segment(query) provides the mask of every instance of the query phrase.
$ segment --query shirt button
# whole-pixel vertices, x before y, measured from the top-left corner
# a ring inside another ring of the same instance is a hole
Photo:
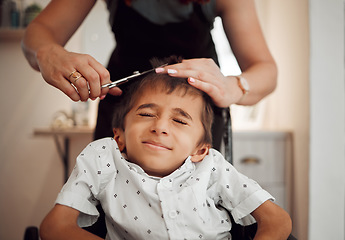
[[[170,212],[169,210],[169,217],[173,219],[177,217],[177,212],[175,210],[171,210]]]
[[[162,184],[163,182],[163,186],[167,188],[171,188],[173,184],[173,180],[171,179],[163,179]]]
[[[130,170],[136,172],[138,172],[136,168],[128,165],[129,169]]]

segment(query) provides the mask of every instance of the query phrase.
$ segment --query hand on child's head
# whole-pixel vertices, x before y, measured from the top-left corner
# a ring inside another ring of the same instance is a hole
[[[212,113],[210,104],[205,101],[204,95],[186,83],[186,79],[173,79],[167,75],[158,75],[154,73],[146,76],[141,82],[131,86],[130,94],[119,108],[128,109],[124,110],[117,109],[122,115],[123,124],[115,126],[114,134],[120,149],[125,150],[129,161],[133,162],[141,166],[148,174],[161,177],[170,174],[182,165],[189,155],[192,162],[196,162],[201,161],[208,152],[211,142],[205,135],[210,136],[206,134],[207,128],[211,128],[212,118],[204,118]]]

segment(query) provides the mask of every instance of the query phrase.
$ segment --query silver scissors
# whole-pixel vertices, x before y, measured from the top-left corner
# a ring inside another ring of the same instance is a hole
[[[104,88],[108,87],[110,89],[114,87],[118,86],[128,81],[133,78],[146,74],[155,70],[156,68],[154,68],[140,73],[139,71],[134,72],[133,75],[131,75],[127,77],[117,80],[107,84],[102,85],[101,88]],[[166,66],[169,64],[167,63],[162,65],[157,67],[157,68],[162,67]]]

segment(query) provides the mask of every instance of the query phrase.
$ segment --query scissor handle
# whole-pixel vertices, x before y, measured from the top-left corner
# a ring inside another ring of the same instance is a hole
[[[108,87],[110,89],[117,86],[122,84],[126,82],[132,78],[134,78],[141,75],[148,73],[155,70],[156,68],[154,68],[140,73],[139,71],[136,71],[133,73],[134,74],[129,76],[115,81],[107,84],[102,85],[101,88],[105,88]],[[167,63],[157,67],[157,68],[167,66],[169,64]]]

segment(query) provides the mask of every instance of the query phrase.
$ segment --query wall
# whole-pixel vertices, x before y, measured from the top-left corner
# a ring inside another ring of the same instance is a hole
[[[344,230],[345,222],[345,177],[344,173],[345,167],[345,105],[344,40],[344,29],[345,25],[344,18],[344,0],[325,1],[319,0],[310,1],[310,7],[311,51],[310,74],[310,91],[311,111],[310,134],[311,139],[310,146],[310,181],[309,230],[309,239],[345,239],[345,234]]]
[[[23,239],[25,228],[30,225],[38,226],[48,212],[52,208],[57,195],[63,184],[63,166],[59,157],[52,137],[38,137],[33,135],[34,128],[49,127],[55,113],[61,110],[71,113],[72,103],[68,97],[45,82],[39,73],[31,69],[24,57],[20,47],[20,39],[13,41],[0,41],[0,137],[0,190],[1,194],[0,203],[0,239],[12,240]],[[113,46],[97,37],[97,32],[87,36],[79,29],[66,46],[67,50],[79,52],[87,47],[82,45],[81,37],[87,38],[87,41],[82,41],[87,45],[93,43],[102,46],[102,51],[107,51],[105,45]],[[73,138],[71,142],[70,165],[72,165],[76,156],[86,144],[92,140],[91,136],[87,138]],[[107,16],[103,0],[98,2],[96,7],[87,18],[86,22],[95,22],[95,11],[102,11],[102,17],[98,17],[96,21],[102,21],[106,24]],[[98,52],[95,57],[102,62],[106,62]],[[93,112],[97,111],[94,102],[91,106]],[[95,114],[89,122],[95,123]],[[48,1],[40,0],[43,6]]]
[[[267,97],[263,111],[262,128],[267,129],[283,129],[293,131],[293,175],[291,203],[293,223],[293,234],[300,239],[307,239],[308,227],[308,179],[309,157],[309,64],[309,41],[308,0],[291,0],[287,1],[265,0],[256,1],[260,18],[269,47],[278,65],[278,86],[274,93]]]
[[[291,0],[287,1],[265,0],[255,0],[260,22],[269,47],[276,61],[278,68],[278,85],[276,90],[269,96],[253,107],[231,106],[233,125],[234,130],[264,129],[269,130],[285,130],[292,131],[293,135],[293,172],[292,193],[290,201],[292,211],[291,216],[293,220],[293,234],[301,239],[307,239],[308,231],[308,181],[309,159],[309,43],[308,0]],[[217,32],[215,41],[220,49],[219,53],[221,66],[223,67],[222,61],[227,63],[223,66],[232,66],[231,68],[224,68],[223,74],[240,74],[236,61],[232,58],[231,53],[224,41],[219,41],[220,34]]]
[[[40,74],[32,70],[24,58],[20,46],[20,40],[8,42],[0,42],[0,79],[1,83],[0,94],[0,150],[1,154],[0,161],[0,190],[1,194],[0,211],[1,215],[0,224],[0,239],[23,239],[25,229],[29,224],[38,226],[48,211],[53,205],[56,195],[63,183],[63,169],[52,138],[34,137],[33,132],[34,128],[49,126],[55,112],[62,110],[69,112],[71,107],[71,102],[66,96],[44,82]],[[72,41],[68,44],[67,49],[78,49],[78,32]]]
[[[48,126],[54,113],[59,110],[69,110],[70,102],[65,96],[46,84],[38,73],[34,72],[29,66],[22,54],[19,41],[13,42],[0,42],[0,79],[1,83],[0,94],[0,153],[0,188],[1,196],[0,211],[1,215],[0,222],[0,239],[22,239],[25,227],[29,225],[38,225],[51,206],[54,198],[62,183],[62,166],[56,153],[53,139],[37,138],[32,135],[34,127]]]

